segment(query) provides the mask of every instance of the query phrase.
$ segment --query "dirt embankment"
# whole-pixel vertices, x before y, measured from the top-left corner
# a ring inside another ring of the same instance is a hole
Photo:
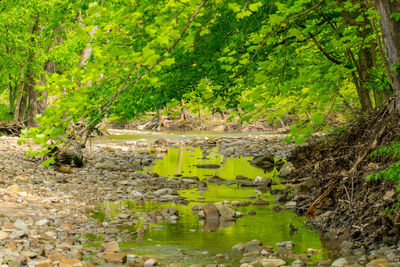
[[[305,214],[311,218],[314,225],[324,233],[332,248],[341,250],[342,255],[350,251],[370,251],[385,246],[393,246],[400,241],[399,229],[400,221],[398,210],[389,211],[397,201],[396,185],[392,182],[387,180],[369,181],[364,180],[368,175],[389,167],[393,160],[389,157],[370,157],[371,152],[400,139],[400,129],[399,116],[387,107],[373,114],[366,115],[353,122],[346,131],[339,135],[324,137],[308,145],[296,148],[289,159],[297,167],[295,172],[291,174],[291,183],[304,183],[313,190],[311,195],[297,195],[295,200],[299,203],[296,211],[300,214]]]

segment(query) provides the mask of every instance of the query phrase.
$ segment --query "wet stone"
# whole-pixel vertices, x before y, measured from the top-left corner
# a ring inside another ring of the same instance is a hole
[[[257,206],[264,206],[269,205],[269,202],[267,200],[263,199],[259,199],[257,200],[252,203],[252,205]]]
[[[257,252],[260,245],[261,247],[262,243],[262,242],[258,240],[255,239],[255,240],[250,241],[246,243],[245,243],[244,247],[245,245],[244,249],[246,252],[255,251],[257,250]]]
[[[245,249],[245,244],[241,243],[239,243],[237,244],[232,247],[232,251],[244,251]]]

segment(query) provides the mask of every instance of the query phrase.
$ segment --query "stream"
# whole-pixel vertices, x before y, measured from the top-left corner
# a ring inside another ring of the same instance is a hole
[[[152,165],[145,167],[142,172],[153,173],[170,178],[177,178],[196,177],[207,182],[207,187],[178,190],[179,195],[188,200],[187,205],[171,203],[161,203],[153,201],[147,201],[143,203],[134,202],[130,200],[98,203],[99,208],[94,217],[101,221],[112,220],[116,215],[128,210],[137,214],[138,218],[135,224],[120,228],[121,231],[132,231],[132,242],[120,242],[121,248],[131,249],[134,256],[149,255],[158,259],[160,263],[180,263],[184,265],[198,263],[206,264],[213,263],[223,263],[238,267],[245,257],[242,252],[233,251],[232,247],[239,243],[245,243],[255,239],[260,240],[264,246],[271,246],[275,251],[286,250],[276,246],[278,242],[292,241],[294,246],[290,251],[297,255],[302,255],[311,262],[328,258],[327,251],[317,231],[311,228],[307,218],[297,216],[292,210],[283,208],[283,204],[275,201],[277,194],[271,194],[271,190],[284,188],[279,182],[276,168],[267,173],[262,169],[257,168],[248,163],[253,157],[226,157],[219,153],[218,148],[203,150],[199,147],[185,146],[168,147],[167,153],[154,161]],[[196,205],[204,205],[208,203],[232,203],[232,201],[248,201],[252,202],[257,199],[266,199],[270,205],[260,206],[251,205],[245,206],[231,206],[235,212],[240,212],[243,216],[234,221],[222,222],[210,229],[191,208]],[[116,145],[136,143],[145,140],[154,140],[161,137],[180,141],[194,138],[210,138],[233,137],[239,138],[245,134],[201,133],[165,133],[157,134],[142,134],[104,137],[93,140],[94,144]],[[179,219],[175,221],[158,221],[148,222],[144,215],[149,212],[160,211],[168,207],[174,207],[179,213]],[[271,188],[237,186],[236,181],[236,176],[243,176],[253,180],[258,176],[272,179],[274,182]],[[138,228],[147,229],[143,239],[138,240],[134,234]],[[283,210],[275,212],[273,207],[279,205]],[[290,225],[294,226],[298,230],[290,232]],[[296,258],[286,261],[289,263]],[[91,245],[96,246],[95,242]]]

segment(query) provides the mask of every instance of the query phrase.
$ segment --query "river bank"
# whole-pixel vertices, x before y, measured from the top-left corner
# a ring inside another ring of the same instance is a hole
[[[127,142],[114,144],[93,140],[91,147],[85,153],[85,166],[81,168],[43,168],[39,161],[26,158],[24,154],[32,144],[18,146],[14,137],[0,137],[0,159],[2,182],[0,193],[1,208],[0,255],[3,264],[14,266],[89,266],[110,264],[136,266],[187,266],[178,261],[168,263],[158,262],[158,258],[153,255],[137,255],[136,249],[120,247],[123,242],[142,242],[149,230],[145,226],[139,225],[139,221],[180,221],[179,212],[171,208],[161,210],[157,213],[149,211],[145,212],[129,209],[125,204],[118,207],[118,212],[106,220],[99,220],[99,214],[105,215],[99,208],[99,203],[128,200],[137,203],[146,203],[150,201],[187,205],[191,201],[188,195],[180,196],[177,191],[185,189],[205,190],[212,187],[216,179],[207,181],[190,177],[183,179],[178,176],[172,179],[153,173],[144,173],[139,171],[165,156],[170,147],[200,147],[202,152],[206,152],[215,147],[226,157],[246,156],[251,157],[264,155],[270,152],[280,157],[287,157],[296,146],[292,144],[281,145],[282,135],[250,136],[245,137],[193,138],[178,141],[159,137],[154,140],[138,139]],[[257,264],[269,266],[317,264],[309,261],[317,250],[310,248],[301,253],[293,251],[293,242],[285,239],[273,245],[262,245],[269,240],[249,240],[241,244],[237,244],[231,248],[238,251],[241,264],[248,267]],[[210,214],[232,213],[238,207],[248,205],[256,201],[262,202],[262,198],[256,197],[248,200],[232,199],[215,205],[218,211],[202,203],[200,210],[208,218],[208,209],[214,210]],[[365,251],[364,260],[372,264],[398,260],[376,252]],[[295,209],[298,205],[286,196],[295,188],[289,187],[276,190],[280,196],[285,196],[279,207]],[[210,266],[236,266],[225,262],[230,260],[230,256],[222,251],[208,257],[214,262]],[[244,181],[235,177],[235,184],[256,186],[253,188],[261,188],[273,181],[263,179]],[[320,265],[344,266],[340,263],[361,263],[355,257],[337,261],[326,259],[318,261]],[[238,218],[251,215],[233,213],[232,219]],[[192,252],[182,251],[181,254],[190,256]],[[197,267],[206,262],[198,262]]]

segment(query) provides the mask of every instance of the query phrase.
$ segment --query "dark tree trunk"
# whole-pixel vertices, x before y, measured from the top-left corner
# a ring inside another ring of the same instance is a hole
[[[388,74],[395,94],[396,102],[396,109],[400,114],[400,21],[397,21],[393,18],[391,18],[391,14],[400,12],[400,0],[375,0],[375,5],[377,10],[380,17],[380,22],[383,41],[389,65],[389,73]]]

